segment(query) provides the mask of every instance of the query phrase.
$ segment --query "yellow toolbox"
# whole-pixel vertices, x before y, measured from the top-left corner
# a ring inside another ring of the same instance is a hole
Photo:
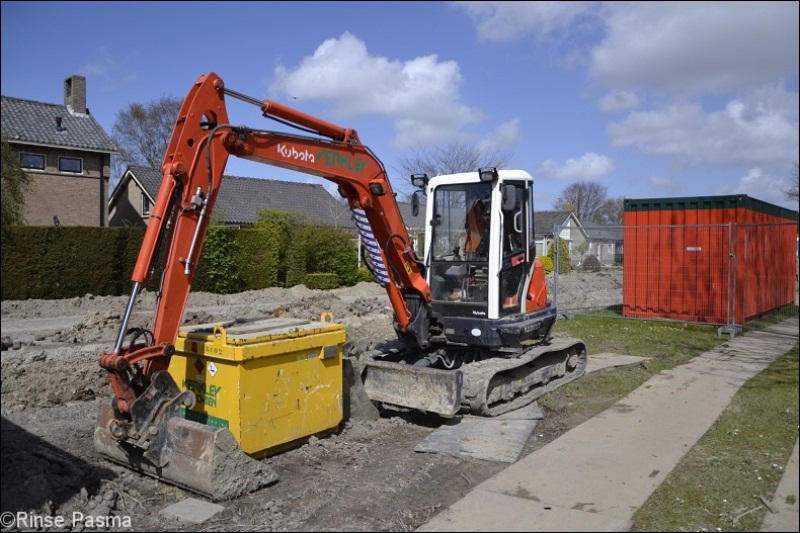
[[[324,433],[337,427],[343,419],[343,390],[342,347],[346,340],[344,326],[333,322],[331,313],[324,313],[319,322],[284,317],[183,326],[180,330],[168,371],[180,388],[194,392],[197,401],[194,407],[183,411],[185,417],[211,426],[229,428],[244,452],[257,459],[303,443],[310,436]]]

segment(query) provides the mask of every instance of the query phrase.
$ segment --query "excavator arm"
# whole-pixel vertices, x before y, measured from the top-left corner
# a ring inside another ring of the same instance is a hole
[[[379,277],[393,307],[397,334],[407,344],[425,349],[429,344],[433,329],[429,303],[432,297],[421,263],[413,250],[383,165],[360,140],[355,130],[343,128],[269,100],[258,100],[227,89],[220,77],[211,72],[198,78],[182,104],[162,165],[163,178],[132,276],[131,292],[113,350],[100,356],[100,366],[107,370],[114,395],[101,404],[94,439],[96,449],[106,457],[141,472],[206,495],[213,499],[222,499],[249,491],[278,478],[265,465],[246,456],[233,442],[233,435],[226,429],[213,428],[180,417],[181,409],[192,407],[197,399],[191,391],[181,391],[168,372],[169,365],[226,166],[230,155],[321,177],[336,183],[354,213],[368,221],[368,234],[377,242],[371,257],[385,268]],[[263,116],[302,130],[303,136],[230,124],[225,99],[227,95],[258,107]],[[140,291],[158,270],[160,274],[155,311],[148,331],[128,327]]]
[[[115,409],[121,413],[131,413],[131,406],[150,384],[155,373],[167,370],[218,193],[229,155],[321,177],[336,183],[352,209],[363,210],[380,249],[381,260],[388,266],[389,280],[384,286],[394,311],[398,336],[424,349],[429,343],[431,323],[429,307],[431,292],[424,275],[424,267],[413,250],[383,165],[360,140],[356,131],[329,123],[273,101],[255,99],[225,88],[223,80],[213,72],[197,79],[182,106],[162,165],[163,179],[132,277],[132,291],[113,352],[101,356],[100,365],[108,370],[115,396]],[[152,276],[162,253],[163,267],[152,324],[152,338],[147,342],[123,346],[134,303],[142,287]],[[225,100],[226,95],[260,107],[261,114],[319,136],[297,135],[230,125]]]

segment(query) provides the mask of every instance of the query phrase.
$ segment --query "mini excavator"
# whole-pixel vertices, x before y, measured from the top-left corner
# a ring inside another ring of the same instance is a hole
[[[360,140],[356,130],[341,127],[277,102],[253,98],[227,88],[218,74],[200,75],[183,102],[162,165],[163,178],[133,273],[131,291],[113,350],[99,357],[112,385],[113,397],[102,402],[95,434],[95,446],[106,458],[217,500],[234,497],[276,478],[264,464],[243,454],[228,431],[183,418],[180,413],[195,401],[192,391],[181,390],[167,371],[228,159],[233,156],[331,180],[350,207],[375,277],[389,296],[397,338],[394,349],[368,351],[360,378],[371,401],[387,409],[416,410],[451,418],[462,412],[492,417],[530,403],[543,394],[584,375],[587,353],[582,340],[553,337],[552,330],[557,314],[548,297],[544,270],[535,255],[532,176],[525,171],[482,168],[471,172],[440,176],[414,175],[413,209],[418,215],[420,194],[425,194],[426,233],[424,259],[414,251],[383,164]],[[297,134],[230,124],[226,103],[228,97],[256,106],[264,117],[299,130]],[[150,328],[130,336],[129,324],[139,293],[159,269],[156,306]]]

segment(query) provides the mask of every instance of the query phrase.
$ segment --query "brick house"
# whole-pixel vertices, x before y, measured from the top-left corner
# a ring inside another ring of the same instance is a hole
[[[251,226],[257,221],[257,212],[262,209],[272,209],[296,212],[304,217],[308,223],[329,225],[355,232],[355,227],[347,206],[329,193],[323,186],[316,184],[224,175],[221,183],[212,218],[228,226],[245,227]],[[131,166],[126,171],[112,193],[109,202],[109,226],[146,226],[163,179],[160,170],[139,166]]]
[[[64,101],[63,105],[2,96],[2,135],[8,139],[9,145],[19,159],[22,168],[32,179],[30,188],[25,197],[24,220],[27,225],[108,226],[108,187],[112,154],[120,153],[112,140],[89,112],[86,101],[86,77],[74,75],[64,80]]]

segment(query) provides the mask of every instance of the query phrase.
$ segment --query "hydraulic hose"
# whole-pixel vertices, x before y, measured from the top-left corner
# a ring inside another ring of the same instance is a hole
[[[380,285],[385,286],[391,281],[382,258],[380,248],[370,226],[369,222],[363,209],[357,208],[351,208],[352,216],[374,269],[374,273]]]

